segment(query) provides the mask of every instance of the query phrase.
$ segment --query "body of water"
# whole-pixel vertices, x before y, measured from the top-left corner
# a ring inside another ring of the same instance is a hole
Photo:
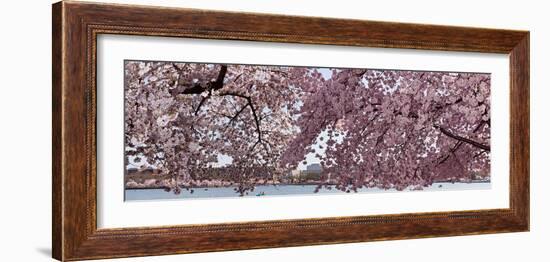
[[[221,198],[226,198],[241,197],[235,192],[233,187],[205,187],[201,188],[193,188],[193,193],[183,189],[181,194],[177,195],[172,192],[167,192],[162,189],[125,189],[125,201],[149,200],[172,199],[188,199]],[[254,191],[242,197],[263,197],[293,195],[336,194],[349,194],[339,190],[335,189],[330,190],[325,188],[320,189],[318,193],[314,193],[316,185],[261,185],[256,187]],[[432,191],[463,190],[483,190],[491,188],[491,182],[476,182],[474,183],[435,183],[430,186],[415,192]],[[387,190],[376,188],[360,188],[357,193],[373,193],[396,192],[401,192],[394,189]],[[351,192],[350,194],[355,194],[355,192]]]

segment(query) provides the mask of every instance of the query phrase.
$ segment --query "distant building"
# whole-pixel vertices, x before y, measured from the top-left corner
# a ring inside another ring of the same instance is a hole
[[[137,174],[146,175],[158,175],[160,172],[160,170],[149,167],[141,170],[137,168],[131,167],[132,168],[127,168],[126,173],[128,175],[139,175]]]
[[[306,167],[306,172],[310,174],[321,174],[322,172],[322,166],[318,163],[314,163],[309,165]]]

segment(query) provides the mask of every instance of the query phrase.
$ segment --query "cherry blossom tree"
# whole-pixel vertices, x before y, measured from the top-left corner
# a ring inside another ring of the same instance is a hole
[[[307,83],[309,71],[304,68],[276,67],[253,67],[249,66],[152,62],[128,62],[126,65],[125,120],[127,148],[126,153],[135,162],[140,162],[142,168],[152,165],[161,170],[163,174],[171,176],[170,187],[178,194],[180,185],[193,182],[194,178],[205,172],[216,163],[221,154],[231,159],[232,171],[225,174],[223,178],[238,185],[237,192],[242,193],[250,189],[261,179],[282,174],[284,170],[280,165],[280,159],[285,147],[298,131],[293,122],[292,112],[300,100],[301,92],[300,85]]]
[[[325,142],[325,154],[318,156],[329,175],[338,180],[336,188],[347,191],[363,187],[395,188],[401,190],[411,186],[429,186],[436,180],[467,180],[477,173],[488,175],[490,164],[490,74],[427,72],[384,70],[347,70],[332,70],[332,77],[322,85],[307,87],[298,124],[302,132],[289,145],[284,162],[291,164],[301,161],[308,151],[315,152],[313,148],[321,132],[328,132],[328,138]]]
[[[296,168],[306,160],[306,154],[315,154],[323,167],[326,182],[319,186],[336,186],[339,190],[350,191],[363,187],[395,188],[401,190],[411,187],[425,187],[438,180],[468,180],[475,174],[488,174],[490,165],[490,74],[378,70],[332,69],[329,74],[321,74],[320,69],[299,67],[263,66],[127,61],[125,65],[125,120],[126,162],[142,169],[153,166],[168,178],[164,186],[178,194],[184,188],[190,188],[198,178],[206,176],[209,171],[221,165],[227,166],[217,179],[229,182],[241,196],[267,180],[274,180]]]

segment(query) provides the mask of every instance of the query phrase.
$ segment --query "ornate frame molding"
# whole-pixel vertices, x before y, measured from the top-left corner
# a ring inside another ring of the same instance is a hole
[[[52,97],[53,193],[53,257],[59,260],[75,260],[245,249],[431,237],[529,231],[529,32],[504,30],[366,21],[224,12],[171,8],[104,4],[65,1],[53,4],[53,93]],[[261,222],[209,224],[138,228],[98,229],[96,213],[96,44],[98,34],[115,34],[280,42],[454,51],[501,53],[510,54],[511,117],[510,122],[510,208],[485,210],[328,218],[285,220]]]

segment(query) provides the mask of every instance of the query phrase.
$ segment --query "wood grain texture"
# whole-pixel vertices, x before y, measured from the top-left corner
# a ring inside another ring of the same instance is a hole
[[[529,213],[530,209],[529,198],[529,181],[529,151],[530,127],[529,96],[530,74],[529,33],[526,33],[524,38],[519,42],[510,53],[510,117],[510,135],[511,139],[510,146],[510,192],[511,190],[510,203],[511,209],[515,210],[517,217],[522,219],[522,223],[529,227]]]
[[[529,230],[529,32],[519,31],[350,20],[224,12],[184,9],[72,2],[61,2],[53,5],[53,66],[52,117],[53,135],[52,139],[53,205],[53,257],[62,261],[75,260],[244,249],[430,237],[525,231]],[[96,222],[96,95],[96,44],[98,34],[118,34],[299,43],[432,50],[502,53],[510,55],[510,129],[510,208],[487,210],[328,218],[257,222],[112,229],[98,229]]]
[[[57,258],[61,257],[62,251],[62,229],[63,218],[62,209],[63,197],[61,167],[61,152],[62,131],[61,124],[62,120],[61,115],[61,102],[62,98],[61,94],[62,58],[62,43],[63,43],[61,30],[62,26],[61,9],[61,4],[53,5],[52,12],[52,66],[52,154],[52,205],[52,256]]]

